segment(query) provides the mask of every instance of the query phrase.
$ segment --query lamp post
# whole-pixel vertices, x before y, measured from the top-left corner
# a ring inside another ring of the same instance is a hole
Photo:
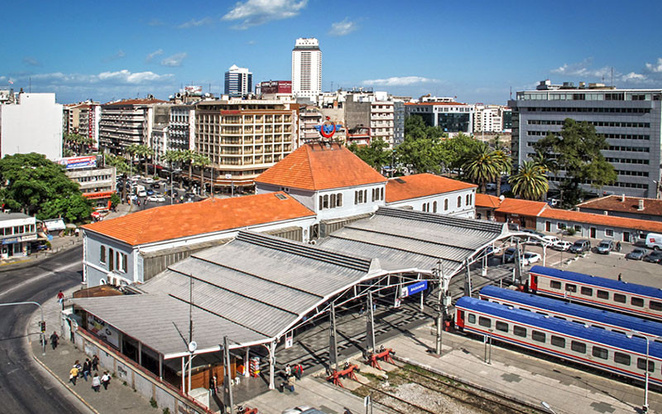
[[[649,406],[648,401],[649,379],[649,375],[650,369],[649,365],[650,347],[650,336],[636,331],[631,331],[625,335],[630,339],[632,339],[635,333],[641,334],[639,335],[646,340],[646,347],[645,370],[645,380],[644,403],[642,409],[642,413],[647,413]]]
[[[447,289],[446,282],[444,277],[442,265],[441,260],[437,260],[437,267],[433,269],[433,274],[438,277],[439,283],[438,308],[435,353],[440,356],[442,355],[442,337],[444,318],[445,308],[444,301],[446,294]]]

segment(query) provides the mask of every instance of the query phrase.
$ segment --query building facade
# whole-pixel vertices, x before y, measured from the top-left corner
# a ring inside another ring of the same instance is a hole
[[[113,102],[102,105],[101,116],[99,124],[99,146],[103,151],[118,155],[124,154],[125,148],[133,144],[149,145],[153,126],[156,106],[167,102],[151,98],[147,99],[138,99]]]
[[[320,49],[318,39],[314,38],[300,38],[295,41],[295,46],[292,52],[292,92],[295,97],[305,97],[310,98],[315,97],[322,91],[322,53]]]
[[[0,251],[0,258],[5,259],[10,257],[23,256],[28,256],[30,251],[29,247],[31,242],[37,240],[36,218],[20,213],[4,213],[0,212],[0,238],[1,242]]]
[[[439,127],[451,137],[459,133],[470,134],[474,131],[474,107],[463,103],[453,102],[444,101],[430,101],[415,103],[405,103],[406,117],[413,115],[421,116],[426,124],[430,126]]]
[[[613,184],[602,188],[606,194],[623,194],[627,196],[656,198],[660,177],[661,152],[662,148],[662,90],[618,89],[600,84],[587,84],[581,83],[578,88],[569,82],[561,86],[553,85],[548,81],[542,81],[536,90],[517,92],[516,99],[508,102],[513,111],[513,126],[512,145],[513,157],[519,164],[530,158],[534,153],[533,144],[550,133],[559,133],[566,118],[571,118],[579,122],[585,121],[594,126],[597,133],[604,136],[609,147],[601,152],[607,161],[612,164],[618,176],[617,181]]]
[[[232,97],[242,97],[252,93],[253,86],[252,79],[252,73],[246,68],[240,68],[233,64],[226,73],[225,71],[225,84],[224,93]]]

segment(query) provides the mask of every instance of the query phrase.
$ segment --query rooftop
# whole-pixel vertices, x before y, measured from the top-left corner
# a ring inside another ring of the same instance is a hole
[[[473,188],[477,188],[476,185],[427,173],[393,178],[388,180],[385,191],[385,198],[387,203],[397,202],[398,201],[434,195]]]
[[[549,208],[542,211],[539,217],[548,218],[559,220],[572,221],[605,226],[612,226],[616,228],[626,228],[648,232],[662,232],[662,222],[647,220],[636,219],[598,214]]]
[[[500,213],[509,214],[516,214],[528,216],[538,216],[549,206],[544,202],[532,201],[528,200],[509,198],[505,198],[500,204],[496,211]]]
[[[638,214],[649,215],[662,216],[662,200],[658,199],[643,198],[637,197],[628,197],[617,195],[611,195],[604,197],[590,200],[577,205],[580,209],[584,208],[589,209]],[[639,202],[643,200],[643,210],[639,210]]]

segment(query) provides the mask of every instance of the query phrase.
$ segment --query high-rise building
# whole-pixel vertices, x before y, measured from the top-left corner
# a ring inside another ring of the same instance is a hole
[[[315,38],[300,38],[296,40],[295,46],[292,52],[292,92],[295,97],[306,97],[310,98],[315,97],[322,91],[322,54],[320,49],[318,40]]]
[[[155,99],[151,96],[146,99],[133,99],[107,103],[102,106],[99,124],[99,143],[101,150],[115,154],[122,154],[128,146],[133,144],[150,145],[152,131],[157,113],[162,117],[167,115],[155,109],[159,106],[167,110],[168,106],[162,106],[168,102]]]
[[[242,97],[247,95],[252,92],[252,73],[246,68],[240,68],[233,64],[226,73],[225,71],[225,88],[224,93],[232,97]]]
[[[601,189],[607,193],[623,194],[627,196],[657,198],[656,189],[660,182],[660,173],[662,138],[662,89],[618,89],[600,84],[581,84],[577,87],[567,82],[562,85],[552,85],[550,81],[541,81],[536,90],[517,92],[516,99],[509,101],[509,107],[513,109],[512,124],[512,146],[513,158],[519,165],[534,154],[533,144],[550,133],[559,133],[566,118],[587,122],[594,126],[597,133],[604,136],[608,145],[602,152],[607,161],[612,164],[618,176],[616,183]]]

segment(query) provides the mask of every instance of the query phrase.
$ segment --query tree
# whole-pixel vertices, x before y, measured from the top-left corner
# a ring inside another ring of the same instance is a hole
[[[105,154],[105,161],[106,165],[111,166],[116,168],[116,173],[121,174],[130,173],[130,168],[125,158],[111,154]]]
[[[482,193],[486,193],[486,183],[494,180],[500,178],[501,166],[501,160],[495,156],[495,152],[491,150],[487,144],[481,142],[481,144],[475,147],[467,156],[462,168],[466,177],[479,186]]]
[[[481,142],[469,136],[462,133],[460,133],[453,138],[444,140],[441,145],[445,156],[446,169],[447,168],[454,170],[460,170],[465,162],[466,162],[470,154],[480,148]]]
[[[498,148],[493,151],[493,155],[499,172],[498,176],[496,178],[496,195],[499,196],[501,195],[501,174],[510,174],[512,170],[512,159],[506,152],[504,148]]]
[[[513,193],[525,199],[532,200],[540,200],[547,192],[549,188],[547,176],[547,169],[543,166],[531,161],[526,161],[519,167],[518,172],[511,176],[509,182],[511,183]]]
[[[590,183],[590,186],[596,189],[613,182],[617,179],[617,175],[612,165],[607,162],[600,151],[609,147],[604,137],[597,134],[594,126],[586,122],[578,122],[567,117],[559,134],[550,133],[545,137],[534,144],[534,149],[547,158],[555,158],[559,172],[560,188],[562,195],[562,202],[564,206],[575,206],[583,197],[583,192],[580,186],[583,183]]]
[[[446,155],[441,144],[441,138],[446,136],[440,128],[427,126],[420,116],[410,116],[405,121],[405,136],[404,140],[396,149],[395,155],[399,163],[403,164],[411,168],[414,172],[421,173],[428,172],[437,173],[441,172],[442,165],[446,164]]]
[[[63,140],[64,152],[69,153],[76,155],[88,154],[95,143],[94,139],[89,137],[78,134],[63,134]]]
[[[207,157],[197,153],[194,154],[193,164],[200,169],[200,181],[201,179],[200,188],[200,193],[202,193],[204,186],[204,168],[211,164],[211,160]],[[213,188],[212,191],[213,194]]]
[[[186,149],[188,150],[184,150],[180,151],[181,162],[188,164],[188,170],[189,184],[192,180],[192,167],[196,154],[194,151],[190,150]]]
[[[350,144],[349,149],[365,162],[377,171],[381,172],[384,166],[391,164],[393,153],[388,148],[388,144],[384,141],[380,139],[376,139],[371,141],[369,146],[359,146],[354,143]]]
[[[172,177],[173,165],[176,163],[181,163],[183,160],[183,155],[181,150],[167,150],[164,156],[164,160],[168,162],[170,166],[171,175],[171,179]],[[180,181],[180,189],[181,187],[181,179]]]

